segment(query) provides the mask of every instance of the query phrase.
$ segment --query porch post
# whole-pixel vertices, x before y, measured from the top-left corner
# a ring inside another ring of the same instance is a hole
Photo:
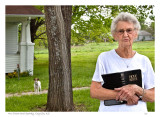
[[[30,26],[30,21],[29,19],[26,21],[22,22],[21,38],[20,47],[20,68],[21,72],[29,70],[30,72],[31,70],[30,74],[33,75],[33,71],[34,55],[34,46],[35,44],[31,42]]]

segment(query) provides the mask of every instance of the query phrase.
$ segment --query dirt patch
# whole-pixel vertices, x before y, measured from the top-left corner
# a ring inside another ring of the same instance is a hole
[[[41,105],[43,106],[37,106],[31,109],[31,112],[45,112],[46,110],[46,105]]]
[[[84,104],[76,104],[75,103],[73,112],[86,112],[87,110]],[[46,105],[41,105],[43,106],[38,106],[33,108],[32,110],[31,108],[31,112],[46,112]]]

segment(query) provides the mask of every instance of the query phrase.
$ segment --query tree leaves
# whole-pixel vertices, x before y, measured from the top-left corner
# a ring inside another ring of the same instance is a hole
[[[107,39],[108,40],[112,41],[113,38],[111,36],[110,29],[111,23],[114,17],[118,15],[121,12],[128,12],[135,15],[141,24],[142,29],[148,28],[146,26],[145,20],[147,19],[147,18],[151,20],[151,22],[154,22],[155,18],[153,10],[154,6],[152,5],[107,5],[74,5],[76,6],[72,6],[72,26],[71,24],[72,30],[71,34],[73,41],[72,39],[72,44],[78,45],[79,44],[81,45],[87,42],[99,42]],[[37,17],[37,22],[35,22],[35,26],[41,25],[41,21],[43,21],[44,24],[44,19],[38,18]],[[43,31],[39,31],[34,37],[34,39],[38,38],[40,38],[44,35],[39,34],[45,32]],[[43,6],[34,6],[43,12],[44,12],[44,10]],[[38,36],[38,35],[42,35],[39,37]]]
[[[149,19],[154,22],[153,7],[155,6],[151,5],[142,5],[138,6],[132,5],[100,5],[102,6],[96,5],[92,6],[88,5],[79,6],[75,5],[77,6],[72,6],[72,35],[73,33],[72,38],[74,38],[74,36],[79,36],[75,38],[82,39],[82,38],[87,40],[83,42],[93,42],[91,41],[99,42],[104,40],[104,36],[105,34],[108,39],[108,40],[112,41],[113,38],[109,35],[111,35],[110,30],[111,23],[113,18],[121,12],[128,12],[135,15],[141,24],[142,27],[145,27],[145,21],[147,18],[151,18]]]

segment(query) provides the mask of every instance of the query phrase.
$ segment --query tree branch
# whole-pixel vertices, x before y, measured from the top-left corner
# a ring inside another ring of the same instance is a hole
[[[36,38],[37,40],[41,39],[39,40],[46,40],[46,38]]]
[[[35,38],[37,38],[46,33],[46,31],[40,34],[35,36]]]

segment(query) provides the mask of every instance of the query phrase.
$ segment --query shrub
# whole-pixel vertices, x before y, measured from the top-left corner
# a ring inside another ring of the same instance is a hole
[[[25,77],[30,76],[30,72],[32,71],[28,70],[20,73],[20,77]]]
[[[18,73],[17,70],[14,70],[14,72],[10,73],[7,74],[7,77],[10,78],[17,78],[18,77]],[[26,77],[30,76],[30,72],[32,71],[28,70],[20,73],[20,77]]]
[[[7,77],[8,76],[10,78],[17,78],[18,77],[18,73],[15,71],[12,73],[8,73]]]

